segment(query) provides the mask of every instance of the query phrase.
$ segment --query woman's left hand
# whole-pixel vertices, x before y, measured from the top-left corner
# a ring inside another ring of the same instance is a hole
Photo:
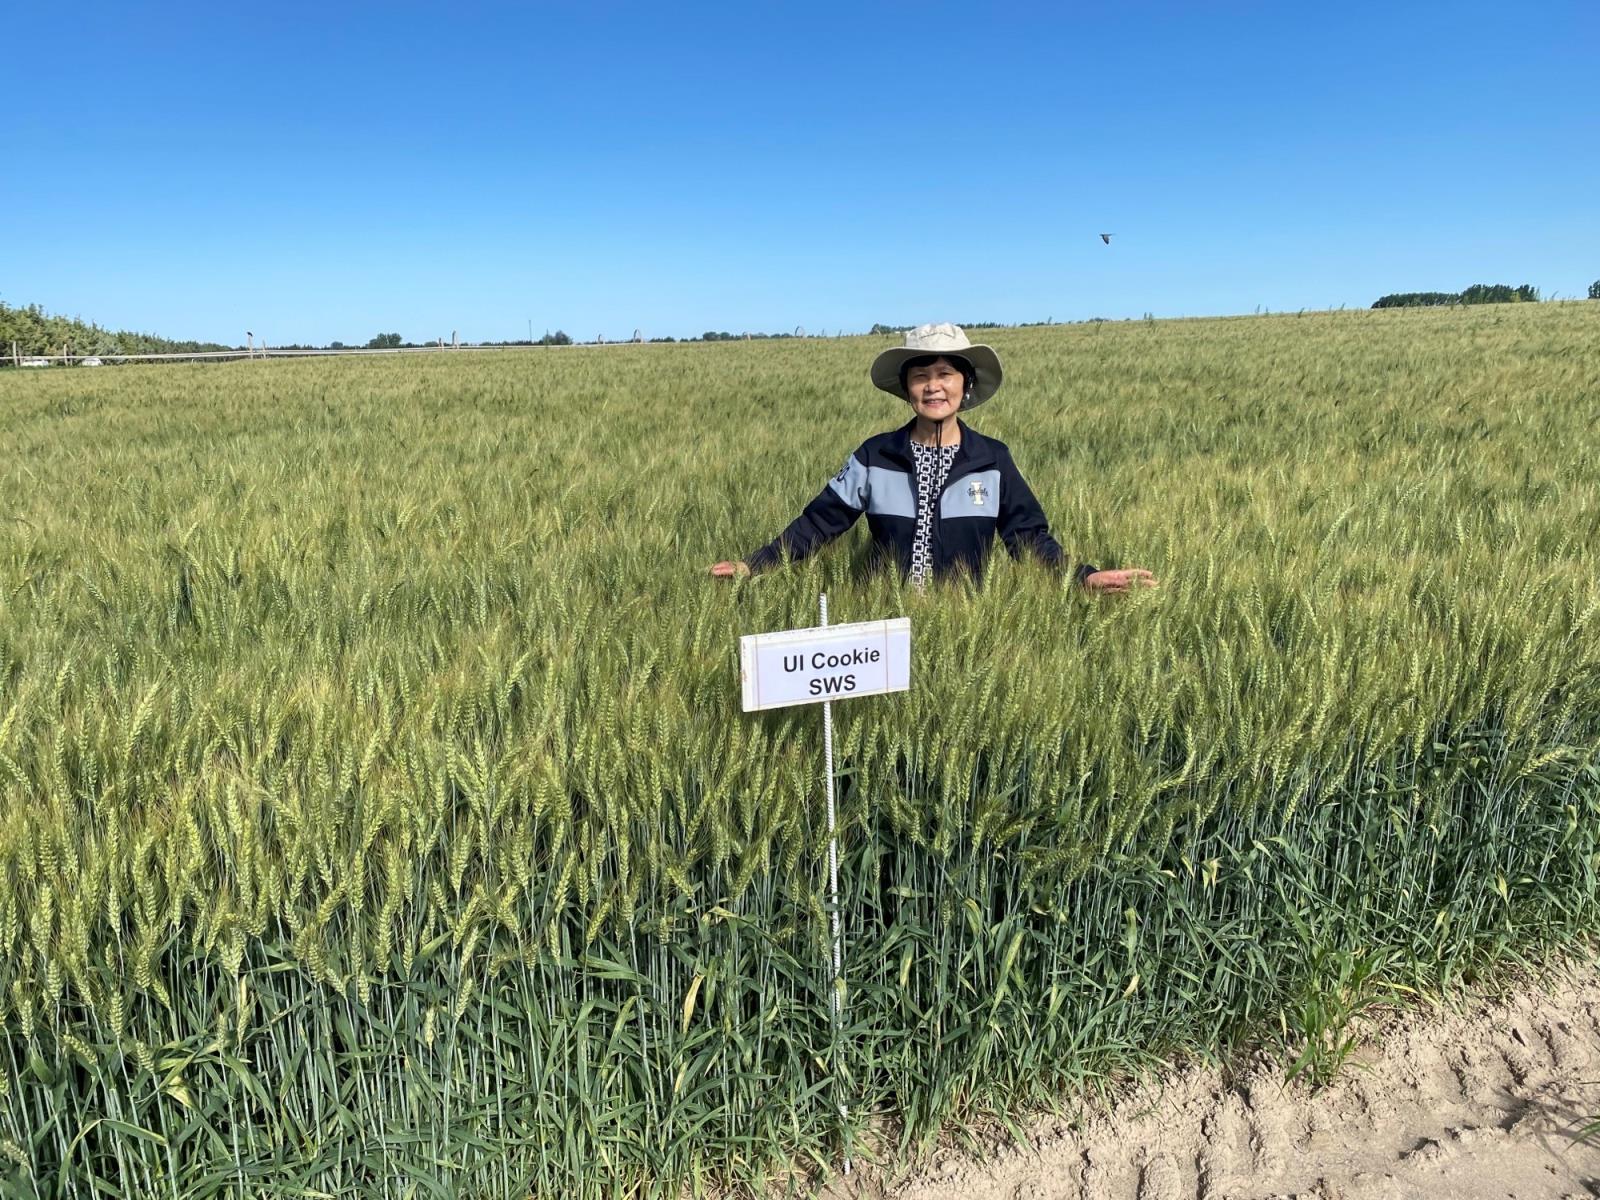
[[[1119,594],[1128,592],[1138,587],[1159,587],[1158,582],[1150,571],[1142,568],[1097,571],[1085,577],[1084,584],[1087,589],[1098,594]]]

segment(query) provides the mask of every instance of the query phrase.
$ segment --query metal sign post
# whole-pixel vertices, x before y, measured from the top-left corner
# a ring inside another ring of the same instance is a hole
[[[829,896],[832,937],[832,976],[830,990],[833,1038],[836,1043],[834,1057],[836,1082],[838,1077],[840,1057],[837,1045],[842,1027],[843,956],[842,929],[838,891],[838,852],[834,774],[833,729],[830,701],[825,699],[823,704],[828,836]],[[820,593],[819,598],[821,628],[829,625],[826,593]],[[837,1101],[843,1129],[848,1131],[848,1109],[841,1094]],[[851,1160],[847,1143],[843,1164],[844,1174],[849,1175],[851,1171]]]
[[[826,594],[819,595],[820,627],[741,638],[741,680],[743,708],[746,712],[820,702],[823,708],[828,854],[828,902],[831,930],[830,1014],[834,1041],[835,1085],[841,1083],[839,1039],[843,1029],[843,941],[838,879],[838,846],[831,700],[908,690],[910,685],[910,620],[903,618],[830,626]],[[837,1106],[848,1137],[848,1109],[840,1095]],[[847,1141],[843,1170],[849,1175],[852,1165]]]

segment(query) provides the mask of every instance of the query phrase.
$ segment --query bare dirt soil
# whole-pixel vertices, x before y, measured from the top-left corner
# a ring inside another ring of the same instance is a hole
[[[1119,1200],[1413,1200],[1577,1200],[1600,1196],[1600,1145],[1581,1144],[1571,1136],[1600,1111],[1600,971],[1589,963],[1568,964],[1507,994],[1472,996],[1452,1006],[1391,1016],[1380,1022],[1332,1083],[1318,1091],[1300,1080],[1286,1084],[1284,1064],[1259,1058],[1232,1075],[1192,1067],[1130,1093],[1105,1110],[1036,1121],[1026,1129],[1031,1146],[1001,1145],[981,1161],[951,1151],[937,1155],[925,1171],[894,1181],[870,1167],[833,1182],[821,1193],[830,1200]]]

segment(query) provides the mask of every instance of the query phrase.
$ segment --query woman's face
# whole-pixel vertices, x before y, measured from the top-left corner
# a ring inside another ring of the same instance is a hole
[[[941,421],[953,415],[960,409],[964,392],[964,378],[959,366],[940,356],[930,364],[911,367],[907,372],[906,380],[907,397],[918,415],[932,421]]]

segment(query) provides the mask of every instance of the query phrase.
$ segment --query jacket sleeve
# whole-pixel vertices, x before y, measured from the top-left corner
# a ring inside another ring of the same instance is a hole
[[[848,530],[866,509],[868,496],[868,473],[859,451],[849,457],[841,470],[821,492],[779,536],[750,555],[745,561],[753,572],[759,572],[781,562],[785,554],[797,561],[807,557]]]
[[[1007,449],[1001,456],[1001,501],[998,516],[998,533],[1013,558],[1020,559],[1025,552],[1033,554],[1049,566],[1064,572],[1069,566],[1068,556],[1051,534],[1042,508],[1018,469]],[[1073,580],[1081,586],[1097,569],[1093,564],[1083,563],[1072,569]]]

